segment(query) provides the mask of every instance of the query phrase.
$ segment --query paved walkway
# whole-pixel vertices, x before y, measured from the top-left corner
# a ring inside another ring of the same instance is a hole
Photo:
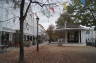
[[[57,45],[68,46],[86,46],[86,44],[80,43],[61,43],[61,44],[58,42],[51,42],[50,45]]]
[[[44,42],[40,44],[39,43],[39,47],[44,46],[49,44],[47,40],[46,42]],[[25,47],[25,48],[29,48],[36,49],[37,45],[33,45],[29,47]]]
[[[53,45],[49,45],[43,44],[46,46],[40,45],[41,46],[39,52],[38,52],[35,50],[34,50],[30,47],[23,48],[25,49],[25,53],[24,51],[25,54],[25,58],[24,56],[25,60],[25,63],[96,63],[96,48],[92,47],[94,48],[86,47],[87,48],[83,47],[68,47]],[[18,58],[19,52],[18,50],[13,51],[15,50],[12,50],[11,52],[4,54],[0,54],[0,63],[18,63],[18,60],[19,56]]]
[[[0,53],[4,53],[14,50],[19,50],[19,48],[17,47],[11,47],[7,48],[3,50],[0,49]],[[39,46],[43,46],[48,44],[47,40],[46,42],[40,43]],[[34,48],[32,49],[36,48],[37,45],[33,45],[29,47],[23,47],[26,48]]]
[[[8,47],[6,51],[8,51],[6,52],[13,50],[19,50],[18,46],[17,48],[15,47],[9,47],[9,49]],[[48,44],[48,42],[42,42],[44,43],[40,43],[39,46],[43,46]],[[32,45],[28,47],[23,47],[26,48],[34,48],[38,45]]]

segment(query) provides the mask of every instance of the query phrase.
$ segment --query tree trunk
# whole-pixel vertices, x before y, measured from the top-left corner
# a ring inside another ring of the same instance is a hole
[[[24,61],[24,51],[23,38],[23,22],[24,22],[21,18],[20,23],[20,28],[19,41],[20,48],[19,59],[19,63],[23,63]]]
[[[19,63],[24,63],[24,51],[23,38],[23,30],[24,18],[24,12],[23,14],[24,8],[25,0],[22,0],[20,6],[20,19],[19,17],[20,23],[20,27],[19,40],[20,51],[19,56]]]

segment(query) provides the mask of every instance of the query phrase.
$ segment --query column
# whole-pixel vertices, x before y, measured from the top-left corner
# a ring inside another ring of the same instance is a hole
[[[12,33],[9,33],[9,42],[12,42]]]
[[[80,33],[78,33],[79,37],[79,43],[81,43],[81,31],[77,31]]]
[[[66,30],[67,26],[66,28],[67,24],[67,21],[64,22],[65,34],[65,43],[67,43],[67,37],[68,39],[67,34],[67,28]]]
[[[65,30],[65,43],[69,43],[67,41],[68,36],[67,38],[67,30]]]

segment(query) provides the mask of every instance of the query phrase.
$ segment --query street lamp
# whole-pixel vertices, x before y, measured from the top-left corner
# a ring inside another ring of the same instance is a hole
[[[38,36],[38,29],[39,17],[37,15],[36,19],[37,23],[37,53],[39,51],[39,47]]]

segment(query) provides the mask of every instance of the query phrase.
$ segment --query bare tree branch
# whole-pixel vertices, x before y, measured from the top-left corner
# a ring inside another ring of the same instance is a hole
[[[56,3],[49,3],[47,4],[46,2],[46,4],[36,1],[31,1],[31,3],[35,3],[41,6],[41,7],[49,5],[56,5]]]
[[[31,1],[31,3],[35,3],[41,6],[42,8],[43,6],[41,5],[43,4],[37,1]]]
[[[30,2],[28,6],[24,15],[24,20],[26,18],[28,10],[29,10],[31,4],[31,0],[30,1]]]
[[[56,3],[52,3],[46,4],[36,1],[34,1],[30,0],[30,3],[29,3],[25,13],[23,17],[25,19],[27,15],[28,10],[29,10],[31,3],[35,3],[41,6],[41,7],[49,5],[56,5]]]

